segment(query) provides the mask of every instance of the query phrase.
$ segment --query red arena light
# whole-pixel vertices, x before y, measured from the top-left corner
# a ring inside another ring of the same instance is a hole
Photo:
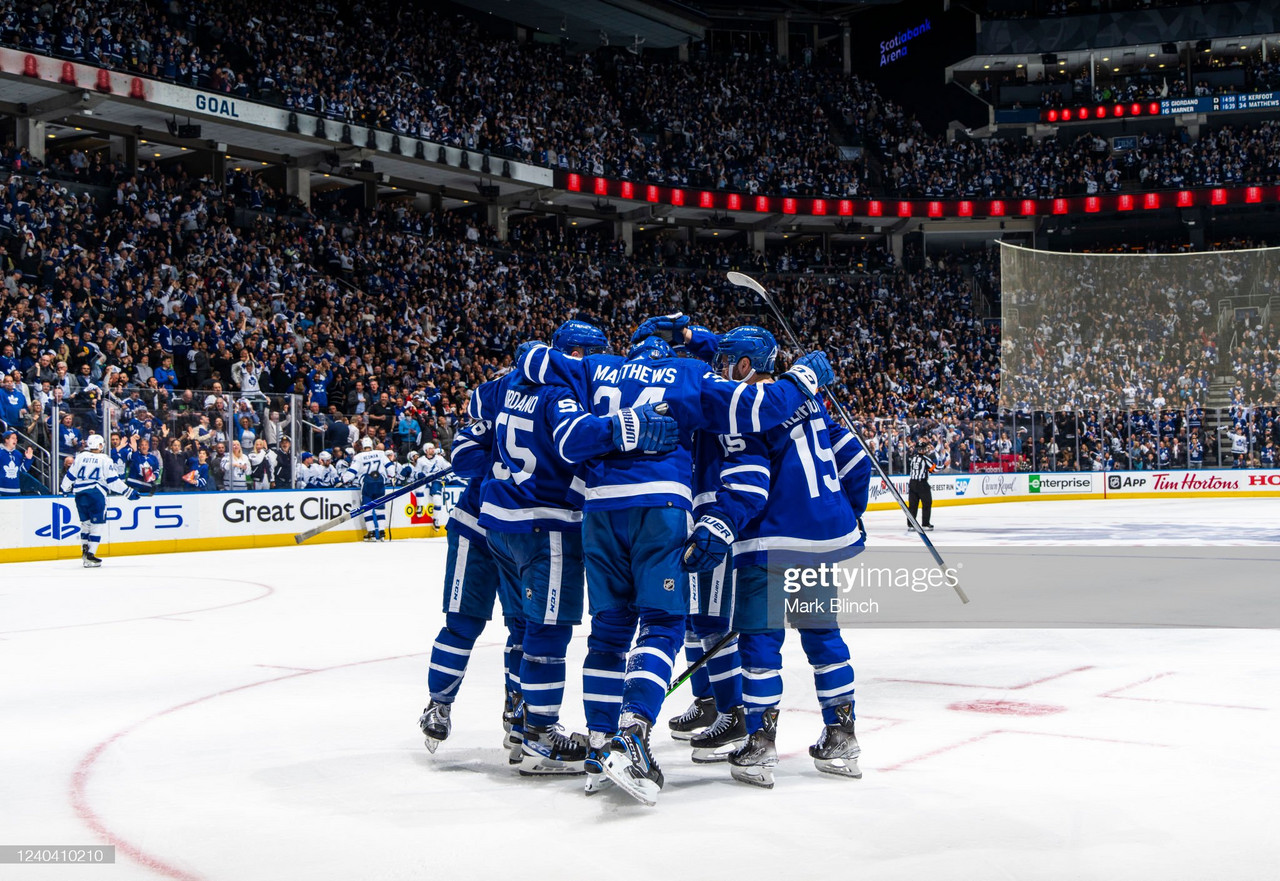
[[[1024,216],[1032,216],[1036,214],[1036,204],[1034,200],[1026,199],[1021,201],[1019,213]]]
[[[1227,203],[1227,194],[1225,189],[1220,188],[1216,188],[1211,191],[1211,204],[1216,205],[1222,205]]]
[[[992,217],[997,217],[1004,216],[1006,211],[1005,201],[1000,200],[991,201],[989,206],[988,215]]]
[[[963,217],[973,217],[973,201],[960,201],[958,205],[958,216]]]
[[[1098,213],[1100,210],[1100,198],[1096,196],[1090,196],[1085,198],[1085,209],[1086,213]]]
[[[714,206],[713,193],[706,191],[702,191],[699,195],[699,208],[713,208]]]
[[[740,194],[734,193],[730,193],[727,198],[727,208],[730,210],[741,210],[742,202]]]
[[[1068,214],[1068,200],[1065,198],[1054,198],[1052,205],[1052,213],[1056,215]]]
[[[621,183],[620,195],[624,199],[633,199],[635,195],[635,188],[633,182],[625,181]]]
[[[1104,106],[1098,106],[1095,110],[1095,114],[1096,118],[1101,119],[1106,118],[1107,114],[1107,108]]]
[[[782,200],[782,210],[784,214],[797,214],[797,203],[795,198],[788,197]]]
[[[1191,207],[1193,204],[1193,194],[1187,190],[1181,190],[1177,192],[1176,201],[1176,205],[1179,207]]]
[[[1142,106],[1138,103],[1134,103],[1130,105],[1129,110],[1130,115],[1136,116],[1141,115],[1142,110]]]
[[[943,214],[942,203],[939,201],[929,201],[927,208],[927,213],[930,218],[940,218]]]
[[[1125,114],[1125,109],[1123,105],[1115,105],[1112,112],[1114,117],[1121,117]]]
[[[1061,111],[1061,117],[1063,121],[1071,121],[1073,117],[1072,110],[1068,108],[1066,108]]]
[[[764,196],[757,196],[754,201],[755,203],[755,211],[763,213],[770,211],[770,206],[769,199]]]
[[[581,192],[581,178],[579,174],[575,173],[571,173],[567,175],[566,188],[572,192]]]
[[[1133,210],[1134,204],[1134,200],[1132,195],[1125,194],[1118,197],[1117,204],[1117,209],[1121,211],[1128,211]]]
[[[670,196],[670,203],[674,206],[683,206],[685,203],[685,195],[683,190],[679,189],[672,189]]]
[[[1055,109],[1051,109],[1046,113],[1047,121],[1052,122],[1057,122],[1059,118],[1059,111]]]
[[[817,216],[825,216],[827,213],[827,205],[825,200],[821,199],[814,199],[811,204],[811,214]]]
[[[1246,188],[1245,195],[1245,203],[1260,203],[1262,196],[1262,191],[1260,187],[1254,186]]]
[[[868,203],[868,216],[877,217],[883,216],[883,203],[879,201],[874,200]],[[845,202],[841,201],[841,213],[844,214],[843,209]]]
[[[1160,198],[1158,193],[1146,193],[1143,197],[1143,208],[1147,210],[1158,209],[1160,208]]]
[[[1160,115],[1160,104],[1157,102],[1153,102],[1148,105],[1148,113],[1151,115]]]
[[[594,193],[597,195],[608,195],[608,181],[604,178],[597,177],[594,182]]]
[[[905,201],[899,201],[897,204],[897,216],[906,218],[912,216],[913,207],[911,202]]]
[[[851,200],[840,200],[837,207],[839,216],[852,216],[853,212],[853,204]],[[882,212],[879,202],[873,202],[872,205],[874,209],[873,216],[881,216]]]
[[[646,188],[646,201],[653,203],[659,202],[659,188],[654,185],[648,185]]]

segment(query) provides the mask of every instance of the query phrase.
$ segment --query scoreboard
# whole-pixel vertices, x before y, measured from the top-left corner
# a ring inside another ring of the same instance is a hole
[[[1182,114],[1249,111],[1280,108],[1280,91],[1242,94],[1227,94],[1201,97],[1149,100],[1138,102],[1083,105],[1040,110],[1040,122],[1057,124],[1137,117],[1165,116]]]

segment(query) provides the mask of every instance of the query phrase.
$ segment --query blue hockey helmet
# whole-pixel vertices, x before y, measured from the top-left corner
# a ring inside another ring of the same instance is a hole
[[[607,337],[601,329],[589,323],[578,320],[569,320],[562,324],[553,334],[551,346],[558,351],[567,354],[574,349],[581,349],[586,354],[595,354],[609,351],[610,345]]]
[[[744,325],[733,329],[719,338],[713,366],[718,372],[737,363],[743,357],[748,358],[753,372],[773,373],[778,352],[778,345],[772,333],[762,327],[750,325]]]
[[[651,335],[631,345],[627,355],[627,360],[654,360],[674,357],[674,353],[670,345],[660,337],[655,335]]]

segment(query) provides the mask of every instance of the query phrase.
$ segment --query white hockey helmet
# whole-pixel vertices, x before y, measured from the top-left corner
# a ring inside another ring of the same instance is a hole
[[[428,456],[432,456],[436,452],[437,448],[434,443],[428,442],[424,448],[424,453]]]
[[[412,462],[418,458],[420,454],[415,450],[410,450],[407,455],[407,459]]]
[[[85,446],[87,451],[100,451],[104,449],[105,443],[104,439],[100,434],[94,433],[86,437]]]
[[[373,449],[374,445],[372,438],[366,437],[361,440],[361,448],[365,450],[369,450]]]
[[[319,459],[325,462],[332,461],[332,455],[329,451],[325,450],[319,454]]]

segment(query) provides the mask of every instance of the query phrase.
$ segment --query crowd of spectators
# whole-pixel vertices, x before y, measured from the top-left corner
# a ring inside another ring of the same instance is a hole
[[[716,327],[768,318],[722,279],[725,269],[777,274],[772,286],[803,339],[821,340],[838,368],[837,392],[864,426],[875,451],[891,464],[902,435],[929,432],[947,444],[951,468],[1000,463],[1005,439],[1034,463],[1045,432],[999,411],[1000,324],[975,317],[974,286],[998,291],[998,259],[992,252],[907,256],[912,272],[898,265],[880,240],[835,246],[829,253],[816,243],[772,242],[763,254],[713,240],[710,245],[667,235],[641,240],[629,258],[617,241],[546,218],[516,223],[505,243],[470,212],[419,213],[405,201],[333,216],[257,211],[247,226],[234,223],[247,194],[238,172],[216,182],[152,163],[119,170],[110,196],[97,202],[74,183],[30,167],[12,144],[0,151],[8,176],[0,193],[0,419],[42,446],[73,452],[88,432],[111,426],[117,458],[136,460],[134,481],[152,488],[219,487],[287,485],[294,477],[300,451],[326,454],[325,466],[336,466],[366,435],[401,458],[430,441],[447,450],[471,389],[504,369],[517,342],[542,337],[573,314],[602,324],[620,350],[639,318],[680,308]],[[1229,357],[1239,364],[1238,431],[1258,420],[1254,395],[1280,368],[1274,337],[1242,333]],[[1086,451],[1077,443],[1068,459],[1061,467],[1081,465]],[[1119,327],[1132,304],[1117,303],[1112,318]],[[1143,390],[1131,405],[1159,411]],[[1152,321],[1160,317],[1158,291],[1149,291]],[[1163,367],[1147,384],[1179,380]],[[1170,410],[1198,403],[1168,394]],[[1082,412],[1096,404],[1083,396],[1070,402]]]
[[[57,6],[0,1],[0,41],[28,49],[279,104],[358,126],[370,126],[549,166],[629,179],[777,194],[864,196],[871,193],[930,196],[1037,196],[1206,184],[1268,183],[1276,180],[1274,131],[1268,123],[1183,144],[1177,135],[1148,135],[1138,150],[1118,154],[1094,136],[953,143],[923,128],[905,108],[882,95],[871,82],[807,59],[788,65],[771,58],[707,57],[702,46],[688,62],[636,55],[615,46],[571,56],[558,47],[487,36],[471,18],[438,10],[412,9],[381,0],[275,7],[248,0],[171,2],[82,0]],[[96,158],[76,171],[92,179],[109,177],[113,170]],[[1117,86],[1116,100],[1150,90]],[[256,192],[251,198],[275,204],[283,194]],[[861,144],[862,153],[840,147]]]

